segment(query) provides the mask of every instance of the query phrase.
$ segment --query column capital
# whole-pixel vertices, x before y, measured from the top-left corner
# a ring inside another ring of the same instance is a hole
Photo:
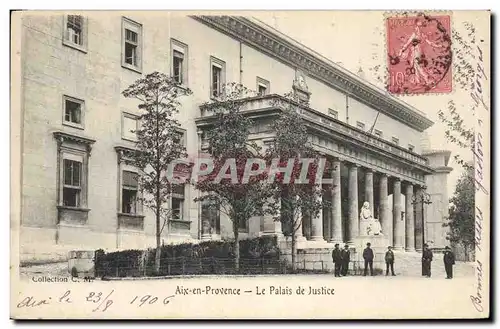
[[[414,187],[418,190],[425,190],[426,188],[426,186],[425,185],[415,184],[414,183]]]
[[[374,173],[377,171],[369,167],[364,167],[366,173]]]
[[[348,165],[350,169],[356,169],[360,167],[360,165],[356,163],[349,163]]]

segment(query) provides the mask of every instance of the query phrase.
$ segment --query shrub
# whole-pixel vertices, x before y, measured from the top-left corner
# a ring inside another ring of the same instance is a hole
[[[141,267],[143,251],[141,250],[129,250],[107,253],[107,254],[100,250],[96,251],[96,276],[102,277],[105,276],[119,277],[132,276],[141,276]]]
[[[97,250],[95,260],[96,276],[102,277],[106,276],[119,277],[127,276],[160,275],[230,274],[234,273],[234,261],[233,244],[232,240],[212,241],[203,241],[197,244],[189,243],[162,246],[161,252],[160,273],[154,273],[155,248],[144,251],[138,250],[127,250],[105,254],[103,250]],[[276,236],[264,236],[240,241],[241,273],[279,273],[281,266],[279,259],[279,250]]]

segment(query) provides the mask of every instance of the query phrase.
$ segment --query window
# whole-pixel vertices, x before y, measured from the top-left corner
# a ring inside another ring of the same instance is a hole
[[[63,29],[64,33],[63,38],[63,44],[71,47],[75,48],[84,52],[86,51],[86,27],[87,23],[85,17],[80,15],[64,15]]]
[[[239,231],[243,231],[244,232],[248,231],[248,226],[247,228],[248,222],[249,221],[239,221],[238,223],[238,227]]]
[[[83,128],[83,113],[84,101],[74,98],[67,96],[63,96],[63,109],[64,107],[63,115],[63,124],[79,128]]]
[[[374,132],[375,136],[378,136],[376,137],[382,138],[383,136],[382,131],[375,129]]]
[[[123,17],[123,45],[122,54],[123,52],[122,64],[123,66],[137,71],[141,71],[141,60],[142,26],[137,23]]]
[[[129,113],[122,113],[122,138],[126,140],[133,141],[137,141],[137,137],[138,123],[139,121],[137,116]]]
[[[270,85],[269,81],[266,80],[259,77],[257,77],[257,91],[259,96],[261,96],[268,95],[270,91]]]
[[[208,222],[209,226],[209,233],[212,234],[220,234],[220,212],[217,206],[210,201],[205,200],[202,204],[201,207],[201,212],[202,220]]]
[[[137,54],[138,38],[137,33],[127,29],[125,31],[126,38],[125,43],[125,62],[130,65],[137,66]]]
[[[173,139],[174,142],[182,146],[186,147],[186,131],[183,129],[179,128],[176,135]]]
[[[416,148],[411,144],[408,145],[408,149],[410,152],[414,152],[414,148]]]
[[[177,220],[183,220],[184,218],[183,213],[184,207],[185,189],[185,185],[174,185],[172,188],[172,219]]]
[[[174,39],[171,39],[171,51],[172,55],[171,58],[172,62],[171,69],[171,75],[175,80],[178,83],[182,85],[187,85],[187,66],[188,62],[187,61],[188,49],[187,45],[180,42]]]
[[[399,138],[396,137],[392,137],[392,142],[398,145],[399,145]]]
[[[118,228],[122,228],[136,230],[144,230],[144,224],[143,206],[142,197],[142,193],[139,179],[140,179],[138,168],[135,165],[135,148],[131,148],[124,146],[115,146],[115,150],[117,154],[118,166],[118,173],[119,173],[117,190],[118,200],[116,207],[118,222]]]
[[[63,205],[71,207],[80,207],[81,178],[82,168],[82,162],[66,159],[65,158],[63,162],[64,170],[63,197]]]
[[[181,84],[184,82],[183,75],[183,68],[184,54],[178,51],[174,50],[173,53],[173,73],[174,78],[177,83]]]
[[[215,97],[219,97],[221,94],[221,77],[222,69],[219,67],[213,64],[212,69],[212,96]]]
[[[359,121],[357,121],[356,124],[357,128],[364,130],[365,128],[365,124]]]
[[[338,111],[332,109],[328,109],[328,114],[334,118],[334,119],[338,119]]]
[[[225,81],[225,63],[222,61],[211,56],[211,97],[216,98],[220,97],[222,94]]]
[[[134,172],[124,170],[122,174],[122,213],[131,214],[136,214],[137,210],[136,205],[137,205],[138,185],[138,174]]]
[[[88,165],[92,146],[96,141],[88,138],[62,131],[57,131],[53,133],[57,146],[57,167],[58,171],[57,182],[57,198],[58,220],[59,224],[64,223],[74,225],[85,225],[87,221],[89,208],[87,204],[88,186]]]
[[[267,94],[266,90],[267,92],[267,87],[262,85],[259,85],[258,89],[258,93],[261,97],[262,96]]]

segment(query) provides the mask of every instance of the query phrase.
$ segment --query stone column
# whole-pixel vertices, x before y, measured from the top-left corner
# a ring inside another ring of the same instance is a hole
[[[320,209],[317,215],[312,218],[311,219],[311,240],[314,241],[324,241],[323,232],[323,216],[322,209]],[[316,188],[316,193],[320,193],[317,197],[317,201],[321,203],[322,203],[322,191],[321,186],[322,185],[314,187]]]
[[[333,182],[332,191],[332,199],[331,212],[332,210],[331,219],[331,242],[338,243],[343,243],[342,234],[342,224],[341,201],[341,162],[338,160],[334,160],[332,164],[333,164],[332,177]]]
[[[371,169],[367,169],[366,173],[365,174],[365,200],[362,200],[369,202],[369,205],[373,215],[375,215],[374,197],[373,188],[373,172]]]
[[[201,222],[201,240],[210,240],[212,239],[211,234],[211,226],[210,217],[211,211],[208,211],[202,207],[205,205],[202,202],[200,206],[201,212],[200,210]]]
[[[291,215],[293,216],[297,215],[296,219],[298,219],[296,221],[292,219],[294,226],[293,230],[294,230],[295,237],[295,241],[297,242],[301,241],[305,241],[306,239],[303,234],[302,231],[302,213],[300,209],[297,212],[299,213]]]
[[[394,249],[399,250],[404,249],[404,235],[403,231],[404,229],[402,225],[401,214],[401,182],[397,177],[394,182],[393,189],[393,241]]]
[[[381,223],[382,228],[382,232],[389,240],[389,244],[391,245],[393,244],[392,237],[392,220],[390,215],[390,211],[388,203],[388,176],[385,174],[381,174],[380,178],[379,189],[380,198],[379,211],[379,220]]]
[[[331,211],[330,206],[328,206],[323,209],[323,236],[325,241],[330,241],[331,239]]]
[[[358,177],[357,175],[358,171],[358,167],[355,163],[349,166],[349,182],[348,191],[349,213],[349,218],[348,216],[349,224],[349,238],[348,240],[351,244],[354,240],[359,234],[358,202]]]
[[[406,184],[405,203],[405,241],[406,251],[415,251],[414,227],[414,219],[413,196],[413,184]]]
[[[421,188],[422,187],[417,186],[416,189],[416,202],[414,206],[415,208],[415,229],[414,227],[415,235],[415,245],[416,251],[421,252],[422,252],[423,244],[423,224],[422,201],[422,196],[423,192]]]

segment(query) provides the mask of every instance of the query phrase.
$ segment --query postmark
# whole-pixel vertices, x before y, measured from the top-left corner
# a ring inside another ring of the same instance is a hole
[[[409,15],[395,16],[386,18],[387,40],[387,62],[389,74],[389,80],[387,84],[387,90],[393,94],[407,94],[450,93],[452,89],[452,68],[451,27],[451,17],[447,15],[429,15],[422,13]]]

